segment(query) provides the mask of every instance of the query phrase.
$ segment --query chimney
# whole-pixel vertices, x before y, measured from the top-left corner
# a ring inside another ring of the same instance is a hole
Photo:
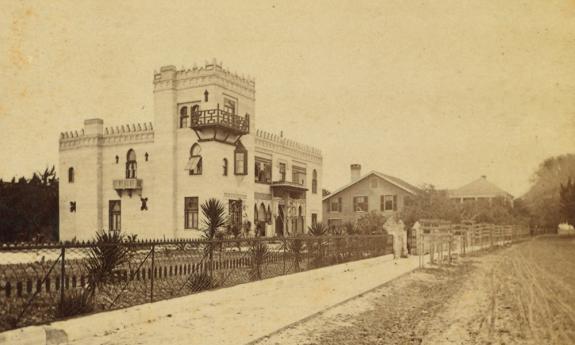
[[[351,164],[350,168],[351,172],[351,181],[352,183],[358,181],[361,176],[361,165],[359,164]]]
[[[88,119],[84,121],[84,128],[85,134],[89,136],[96,135],[103,135],[103,120],[98,118],[94,118],[92,119]]]

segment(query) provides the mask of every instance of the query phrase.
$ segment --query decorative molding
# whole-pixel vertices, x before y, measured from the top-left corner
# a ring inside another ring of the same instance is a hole
[[[322,163],[322,155],[321,150],[286,138],[258,129],[255,136],[256,151],[260,148],[268,149],[273,152],[281,153],[292,156],[296,159],[305,160],[317,163]]]
[[[150,143],[154,141],[154,132],[152,122],[144,123],[130,124],[112,127],[106,127],[103,134],[97,135],[86,135],[83,129],[80,132],[76,131],[62,132],[60,135],[59,146],[62,151],[83,147],[98,146],[111,146],[125,144],[146,143]]]
[[[272,200],[272,195],[268,193],[261,193],[255,192],[255,193],[254,197],[256,201],[259,200],[259,201],[266,200]]]

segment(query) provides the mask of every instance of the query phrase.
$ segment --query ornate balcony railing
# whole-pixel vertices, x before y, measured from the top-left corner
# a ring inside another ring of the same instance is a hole
[[[300,192],[308,190],[304,184],[302,183],[290,181],[282,180],[278,181],[276,181],[272,182],[271,187],[273,188],[280,189],[284,189],[290,191],[300,191]]]
[[[143,182],[142,179],[130,178],[128,179],[119,179],[113,180],[113,188],[116,190],[138,190],[142,189]]]
[[[196,129],[215,127],[225,128],[241,134],[249,134],[249,115],[241,116],[229,113],[219,108],[217,109],[210,109],[198,111],[191,115],[191,128]]]

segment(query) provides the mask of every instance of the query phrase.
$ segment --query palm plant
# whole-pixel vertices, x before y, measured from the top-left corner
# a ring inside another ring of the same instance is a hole
[[[224,227],[227,222],[224,205],[218,200],[214,198],[209,199],[201,205],[203,217],[203,222],[205,226],[204,230],[204,237],[208,242],[206,248],[206,254],[208,255],[210,262],[213,260],[213,254],[215,247],[214,241],[216,238],[221,228]]]
[[[329,228],[324,224],[320,222],[311,225],[308,229],[308,233],[314,237],[318,237],[316,241],[312,241],[308,244],[308,248],[313,252],[313,256],[312,265],[316,267],[322,266],[324,262],[324,242],[321,237],[327,234]],[[311,247],[309,247],[309,244],[311,244]]]
[[[326,234],[328,230],[328,227],[324,224],[322,222],[318,222],[308,227],[308,232],[310,235],[317,236],[322,236]]]
[[[90,249],[86,263],[86,268],[89,273],[89,289],[93,290],[97,287],[101,286],[113,280],[114,275],[117,269],[127,262],[129,258],[129,248],[121,243],[124,242],[124,236],[117,232],[107,233],[102,231],[97,233],[95,243]]]
[[[304,248],[304,241],[300,239],[293,239],[295,240],[290,240],[287,245],[287,248],[289,251],[293,256],[294,264],[294,268],[296,272],[300,272],[300,263],[301,261]]]
[[[270,253],[267,245],[265,242],[258,240],[252,240],[250,247],[249,254],[251,261],[251,268],[249,273],[250,275],[250,280],[262,280],[262,268],[264,264]]]

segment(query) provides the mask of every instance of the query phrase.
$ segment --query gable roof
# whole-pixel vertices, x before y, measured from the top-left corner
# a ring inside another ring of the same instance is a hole
[[[483,176],[478,179],[457,189],[449,191],[449,196],[452,197],[479,196],[497,196],[514,197],[510,194],[487,180],[486,177]]]
[[[375,175],[393,185],[408,192],[409,193],[414,195],[419,194],[421,190],[414,186],[399,178],[385,174],[375,171],[370,171],[369,173],[361,177],[357,180],[353,182],[349,183],[338,189],[332,193],[322,198],[322,200],[326,200],[335,195],[345,190],[362,181],[370,176]]]

